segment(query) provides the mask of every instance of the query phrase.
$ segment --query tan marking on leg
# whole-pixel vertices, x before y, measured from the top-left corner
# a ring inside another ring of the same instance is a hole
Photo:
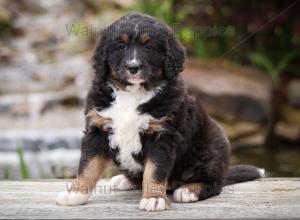
[[[121,38],[124,43],[128,44],[128,35],[126,34],[122,34]]]
[[[139,37],[139,41],[141,44],[145,44],[150,38],[148,33],[144,33]]]
[[[112,122],[112,119],[110,118],[105,118],[101,116],[100,116],[95,108],[94,108],[88,112],[87,115],[87,116],[89,120],[89,127],[94,126],[104,130],[107,130],[107,126]]]
[[[159,181],[156,180],[154,176],[155,174],[155,170],[156,168],[152,161],[148,160],[147,160],[145,164],[144,170],[143,181],[143,195],[139,205],[140,210],[153,211],[161,211],[169,208],[169,202],[166,193],[167,184],[167,180]]]
[[[154,179],[155,165],[149,160],[148,159],[145,165],[143,177],[143,198],[149,198],[153,197],[156,198],[161,197],[166,198],[167,180],[159,182],[158,182]]]
[[[79,192],[84,193],[91,193],[92,191],[95,187],[97,183],[104,171],[106,167],[109,162],[109,160],[104,158],[100,156],[96,156],[90,160],[87,166],[87,167],[84,168],[83,173],[79,175],[77,179],[72,183],[71,191]]]

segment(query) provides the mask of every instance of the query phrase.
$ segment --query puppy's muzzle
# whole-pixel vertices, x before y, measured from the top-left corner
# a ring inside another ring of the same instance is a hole
[[[139,60],[133,59],[134,60],[127,61],[125,67],[126,65],[126,68],[130,74],[134,75],[139,72],[139,71],[141,68],[141,62]]]

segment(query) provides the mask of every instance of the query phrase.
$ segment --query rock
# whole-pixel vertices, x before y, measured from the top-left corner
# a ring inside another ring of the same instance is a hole
[[[219,121],[219,122],[224,130],[231,141],[236,140],[240,138],[246,137],[258,133],[263,132],[263,130],[262,126],[256,123],[250,122],[246,122],[242,121],[229,123]]]
[[[5,25],[9,25],[9,24],[13,18],[13,14],[12,14],[11,10],[9,10],[7,9],[8,3],[10,1],[6,0],[2,0],[0,3],[0,21],[1,27],[2,29],[2,25],[7,24]]]
[[[73,82],[80,92],[81,91],[88,88],[91,77],[92,70],[90,62],[85,58],[79,56],[75,56],[69,59],[65,59],[62,63],[41,64],[37,64],[34,62],[26,62],[22,65],[10,66],[2,66],[0,69],[0,93],[4,94],[15,93],[22,93],[47,91],[52,90],[57,91],[66,88],[65,79],[72,77],[74,78]]]
[[[200,97],[204,105],[211,114],[221,119],[230,120],[238,120],[263,123],[269,119],[268,111],[269,112],[272,90],[272,83],[270,78],[265,74],[251,68],[235,65],[225,61],[203,61],[192,59],[186,61],[183,77],[191,91],[192,91]]]
[[[54,150],[47,150],[34,152],[32,151],[24,151],[23,155],[26,166],[28,169],[30,178],[40,179],[43,178],[56,178],[67,172],[69,177],[75,177],[77,172],[78,163],[80,156],[80,149],[56,149]],[[19,157],[17,153],[13,151],[4,152],[0,151],[0,179],[3,179],[5,175],[8,175],[10,179],[20,179],[22,178],[19,161]]]
[[[275,134],[280,138],[286,141],[291,142],[299,142],[300,140],[300,109],[296,108],[291,105],[292,103],[288,104],[286,104],[282,106],[281,107],[281,114],[280,121],[276,124],[275,129]]]
[[[275,134],[280,138],[290,142],[298,142],[300,139],[300,125],[288,123],[281,121],[277,123],[275,127]]]
[[[78,107],[83,106],[86,94],[86,91],[80,91],[77,89],[70,87],[62,91],[38,93],[20,94],[12,94],[0,96],[0,113],[9,113],[10,115],[15,117],[20,116],[27,116],[32,119],[37,117],[49,109],[55,107],[60,106],[71,107],[69,106]]]
[[[265,141],[265,132],[266,132],[265,128],[261,125],[257,123],[244,121],[230,122],[219,121],[220,124],[225,131],[230,141],[231,145],[234,150],[239,148],[250,147],[263,146],[263,145]]]
[[[293,107],[300,108],[300,80],[293,80],[288,84],[287,91],[288,95],[288,99],[290,103]]]
[[[77,131],[82,131],[84,127],[84,107],[78,107],[54,106],[48,111],[46,111],[36,117],[31,118],[22,116],[18,116],[8,113],[0,113],[0,128],[1,132],[0,135],[5,133],[7,131],[14,129],[16,132],[22,130],[24,131],[29,130],[44,131],[54,129],[52,130],[59,129],[65,129],[71,128],[79,130]]]
[[[110,9],[109,11],[113,10],[115,8],[125,8],[132,7],[137,4],[137,0],[104,0],[100,1],[96,0],[83,0],[85,1],[81,1],[86,5],[87,8],[92,9],[95,11],[98,11],[102,9],[106,9],[106,11],[108,7]]]
[[[242,137],[236,140],[232,141],[231,140],[231,145],[233,149],[243,148],[248,147],[260,147],[264,145],[265,141],[265,134],[263,133],[258,133],[244,137]]]
[[[23,8],[23,10],[25,10],[30,13],[36,14],[45,13],[47,11],[47,7],[46,6],[50,7],[49,3],[48,5],[46,5],[47,1],[39,1],[31,0],[27,0],[23,2],[22,1],[21,5]]]
[[[123,8],[124,6],[124,8],[133,7],[137,5],[138,1],[136,0],[114,0],[115,4],[116,4]]]
[[[0,64],[3,65],[7,64],[11,64],[13,59],[13,55],[14,55],[10,48],[4,44],[5,43],[0,42]]]
[[[2,131],[0,135],[0,151],[16,151],[18,147],[22,147],[26,151],[39,151],[43,150],[64,149],[79,149],[80,145],[80,141],[82,136],[82,129],[77,128],[73,129],[69,128],[67,129],[58,129],[52,130],[54,129],[42,130],[14,130],[16,129],[10,130]]]
[[[299,126],[300,126],[300,110],[298,109],[296,109],[288,105],[283,105],[281,109],[281,116],[282,120],[286,122],[291,124],[295,124]]]
[[[1,60],[0,77],[0,93],[16,93],[45,91],[61,89],[65,87],[64,79],[70,76],[75,78],[74,82],[77,86],[89,86],[86,80],[90,80],[93,71],[91,67],[91,53],[94,47],[85,42],[90,42],[91,36],[84,37],[84,41],[77,42],[76,48],[80,48],[80,52],[70,52],[67,47],[72,39],[68,34],[66,27],[67,24],[72,24],[79,20],[84,16],[88,17],[87,22],[91,22],[98,19],[96,15],[91,16],[90,12],[84,15],[82,13],[82,8],[83,4],[80,0],[73,3],[71,8],[69,1],[43,1],[39,0],[35,1],[31,0],[17,3],[6,1],[12,9],[18,15],[10,22],[14,29],[22,29],[22,37],[11,36],[4,39],[5,45],[0,41],[0,56]],[[56,22],[59,17],[59,24]],[[0,3],[0,12],[1,8],[2,3]],[[80,87],[79,90],[84,89]]]
[[[28,117],[12,114],[12,112],[0,113],[0,180],[9,173],[10,178],[15,179],[20,179],[21,177],[19,158],[16,152],[17,148],[22,148],[24,153],[24,159],[30,174],[30,178],[46,178],[69,177],[76,177],[77,169],[80,153],[80,144],[83,133],[84,125],[84,111],[83,107],[77,108],[56,105],[51,107],[51,111],[45,111],[35,117]]]
[[[275,135],[284,140],[292,143],[296,143],[300,142],[300,109],[295,107],[297,106],[292,104],[296,104],[296,102],[291,102],[283,105],[280,109],[280,120],[276,125],[274,131]],[[292,88],[293,92],[289,91],[289,95],[288,96],[290,101],[293,100],[297,100],[294,92],[296,92],[297,88],[293,87],[297,84],[292,84],[294,85],[288,88]],[[294,94],[295,96],[291,96],[291,94]]]

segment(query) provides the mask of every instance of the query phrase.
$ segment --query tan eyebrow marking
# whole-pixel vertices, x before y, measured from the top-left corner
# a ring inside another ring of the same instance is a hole
[[[141,44],[145,44],[150,38],[148,33],[144,33],[140,36],[139,41]]]
[[[126,34],[122,34],[121,38],[123,42],[127,44],[128,42],[128,35]]]

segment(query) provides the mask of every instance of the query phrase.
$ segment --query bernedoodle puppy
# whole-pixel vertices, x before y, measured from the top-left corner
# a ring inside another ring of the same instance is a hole
[[[224,185],[253,180],[263,176],[263,170],[249,165],[229,166],[230,144],[224,132],[217,122],[209,116],[201,106],[197,98],[189,94],[180,75],[182,71],[185,57],[184,49],[176,39],[171,29],[155,18],[147,15],[136,13],[131,13],[121,18],[103,31],[101,40],[95,52],[94,59],[95,76],[90,90],[87,97],[85,133],[82,139],[81,154],[77,179],[72,185],[71,190],[59,194],[56,199],[57,203],[61,205],[78,205],[86,203],[92,191],[107,166],[111,160],[119,167],[123,174],[113,177],[110,181],[111,189],[124,190],[142,188],[143,194],[139,206],[140,210],[153,211],[160,211],[170,208],[166,192],[173,192],[174,202],[193,202],[211,197],[219,194]]]

